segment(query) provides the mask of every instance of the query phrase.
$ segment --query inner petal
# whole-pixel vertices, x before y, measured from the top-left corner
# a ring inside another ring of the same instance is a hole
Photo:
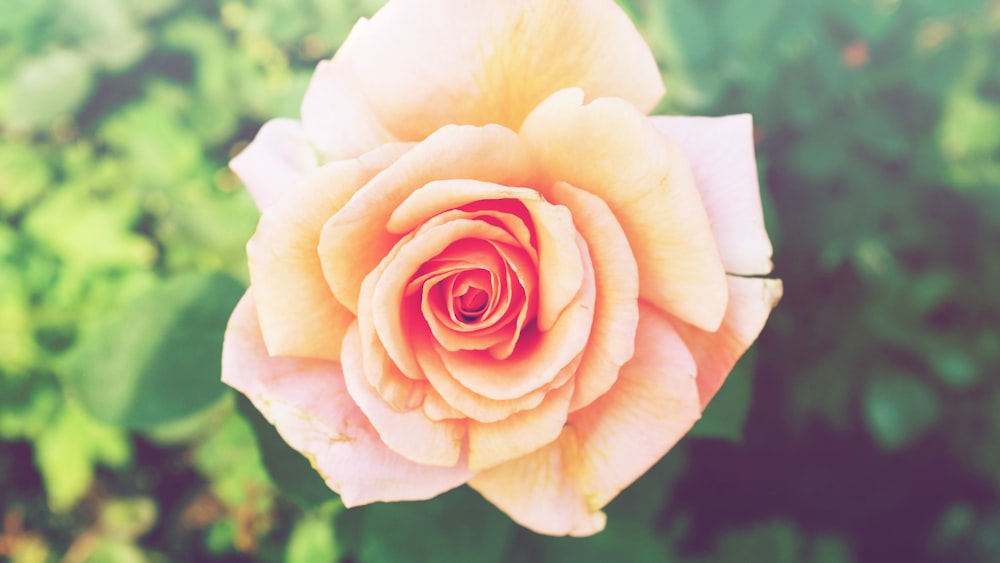
[[[563,367],[575,359],[586,346],[592,325],[596,293],[594,271],[585,242],[578,238],[577,249],[584,266],[583,285],[549,331],[540,330],[537,322],[530,323],[521,334],[511,355],[502,361],[482,352],[466,350],[455,351],[437,350],[444,366],[463,386],[475,393],[491,399],[502,400],[516,398],[552,382]]]
[[[427,222],[421,229],[402,239],[366,278],[362,285],[362,298],[359,302],[359,328],[363,338],[377,338],[384,346],[387,354],[404,375],[414,379],[421,379],[420,370],[413,357],[410,343],[411,331],[422,325],[420,301],[416,295],[407,296],[413,289],[411,281],[420,274],[421,266],[432,260],[457,240],[470,239],[496,240],[510,243],[515,241],[505,230],[481,221],[439,216]]]
[[[448,283],[451,297],[449,304],[449,312],[453,321],[474,326],[485,314],[489,312],[488,307],[495,299],[495,274],[482,269],[465,271],[451,278]]]
[[[525,325],[533,318],[537,309],[536,286],[537,273],[532,254],[529,250],[502,240],[464,238],[453,242],[439,254],[423,264],[408,282],[405,290],[406,300],[404,310],[419,311],[417,318],[423,321],[409,327],[417,328],[425,323],[439,345],[450,351],[465,350],[487,350],[495,359],[510,356]],[[465,211],[453,210],[437,216],[434,220],[471,218],[499,228],[491,219]]]
[[[549,203],[535,190],[508,186],[481,181],[459,180],[438,180],[427,184],[414,191],[393,212],[386,226],[392,232],[405,232],[418,226],[426,217],[456,209],[485,214],[492,210],[507,211],[510,217],[519,216],[529,229],[530,247],[534,250],[539,276],[537,323],[541,331],[548,331],[581,288],[583,267],[575,248],[576,231],[571,214],[567,208]],[[509,230],[511,234],[520,239],[518,230]]]

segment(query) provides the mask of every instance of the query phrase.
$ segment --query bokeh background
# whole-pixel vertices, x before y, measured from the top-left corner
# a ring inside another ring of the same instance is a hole
[[[268,117],[295,116],[314,64],[333,53],[357,17],[374,13],[379,0],[3,0],[0,12],[0,560],[26,562],[257,561],[673,561],[685,563],[1000,562],[1000,2],[992,0],[633,0],[621,2],[651,44],[669,89],[659,113],[753,113],[765,207],[785,296],[755,348],[741,363],[694,433],[609,507],[609,529],[589,539],[542,538],[519,528],[473,492],[462,488],[433,501],[344,509],[257,415],[217,381],[221,327],[246,281],[244,245],[256,225],[257,210],[225,165]]]

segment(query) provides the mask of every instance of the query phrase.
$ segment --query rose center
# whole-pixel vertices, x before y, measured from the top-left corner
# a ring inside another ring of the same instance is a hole
[[[489,300],[489,296],[487,292],[479,288],[469,286],[463,294],[456,296],[453,301],[455,310],[465,322],[473,322],[479,319],[485,310]]]

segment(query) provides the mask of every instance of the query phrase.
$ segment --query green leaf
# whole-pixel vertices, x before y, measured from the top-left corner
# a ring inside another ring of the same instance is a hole
[[[230,313],[243,292],[241,284],[223,274],[189,274],[172,279],[112,314],[92,333],[84,337],[70,360],[71,386],[89,412],[99,419],[132,429],[148,429],[160,424],[184,418],[214,404],[226,389],[220,380],[220,363],[223,335]]]
[[[126,542],[132,542],[150,530],[156,524],[158,511],[155,499],[148,497],[134,497],[111,500],[102,506],[99,517],[100,528],[107,537]]]
[[[125,157],[123,169],[135,174],[136,188],[152,191],[160,189],[172,194],[189,181],[203,161],[205,149],[200,138],[177,117],[179,111],[171,95],[174,91],[164,88],[151,88],[151,94],[141,101],[134,102],[113,112],[101,125],[96,135],[99,140],[108,144]]]
[[[227,416],[218,422],[216,426],[194,450],[193,465],[210,482],[212,493],[229,507],[264,512],[270,509],[274,494],[261,461],[251,426],[231,409]]]
[[[338,560],[339,552],[336,542],[333,526],[332,510],[321,510],[307,515],[296,523],[286,546],[284,562],[289,563],[308,563]]]
[[[54,381],[38,376],[29,377],[22,379],[13,379],[0,368],[0,439],[11,440],[15,439],[34,438],[48,428],[53,415],[59,408],[62,401],[60,392]]]
[[[134,232],[132,228],[138,214],[138,207],[131,194],[122,194],[99,200],[82,182],[65,186],[50,194],[31,210],[24,224],[24,232],[60,255],[66,263],[86,269],[103,267],[146,266],[155,261],[156,249],[146,238]],[[73,221],[67,221],[66,217],[73,217]]]
[[[56,512],[68,510],[85,494],[93,479],[96,464],[103,463],[112,466],[119,466],[127,462],[131,456],[130,445],[124,432],[94,420],[73,403],[69,401],[38,437],[35,443],[35,461],[42,475],[51,509]]]
[[[6,125],[16,129],[38,129],[50,127],[58,117],[73,115],[88,98],[94,85],[93,71],[87,59],[80,53],[69,50],[57,50],[42,56],[24,61],[15,74],[5,117]]]
[[[707,406],[701,418],[690,431],[689,436],[704,438],[717,438],[738,442],[743,439],[743,430],[752,402],[754,368],[756,361],[755,353],[752,348],[736,364],[719,391]]]
[[[145,31],[135,23],[125,3],[120,0],[61,0],[60,5],[60,30],[77,45],[77,49],[87,55],[92,61],[111,70],[120,71],[136,63],[149,49],[150,41]]]
[[[33,336],[35,321],[28,297],[30,293],[28,285],[21,279],[22,275],[18,268],[4,263],[0,260],[0,328],[3,337],[0,341],[0,372],[18,373],[26,371],[39,358],[36,342]],[[0,237],[7,233],[4,229],[0,229]],[[0,259],[2,259],[2,250],[0,250]],[[0,382],[5,378],[0,375]]]
[[[904,448],[918,439],[935,424],[940,417],[941,409],[937,395],[921,381],[905,375],[889,375],[875,377],[869,381],[864,396],[863,415],[872,436],[877,443],[884,449],[892,451]]]
[[[215,404],[185,417],[176,419],[156,426],[143,431],[144,437],[155,443],[163,445],[176,445],[196,441],[209,435],[223,423],[233,416],[234,404],[234,397],[232,393],[225,393]]]
[[[249,423],[256,438],[263,464],[274,484],[282,494],[303,507],[312,507],[335,498],[335,494],[329,488],[319,474],[304,456],[289,446],[281,437],[275,429],[246,397],[239,395],[237,401],[237,409]]]
[[[11,215],[20,211],[44,193],[52,184],[51,172],[45,158],[36,147],[23,143],[0,143],[0,195],[0,214]]]
[[[141,548],[131,543],[110,539],[101,538],[96,543],[92,549],[88,554],[86,561],[89,563],[152,563],[162,561],[151,554],[146,552]]]
[[[967,352],[954,345],[950,347],[941,346],[928,352],[928,358],[935,371],[946,384],[957,389],[964,389],[976,384],[981,378],[981,374],[975,358]]]
[[[403,561],[418,563],[472,561],[479,563],[502,562],[507,560],[506,555],[515,527],[511,520],[496,509],[468,487],[462,487],[429,501],[388,504],[379,503],[365,507],[362,519],[362,533],[359,559],[368,563],[392,563]]]

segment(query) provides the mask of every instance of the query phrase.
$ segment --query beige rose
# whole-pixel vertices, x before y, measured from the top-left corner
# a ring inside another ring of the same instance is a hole
[[[226,335],[222,378],[251,399],[290,445],[304,454],[348,507],[376,501],[427,499],[466,482],[519,523],[541,533],[587,535],[604,528],[603,507],[665,454],[691,427],[741,354],[754,341],[781,292],[780,281],[753,277],[771,272],[771,247],[763,224],[749,117],[698,118],[646,116],[663,92],[654,60],[634,27],[612,1],[393,0],[370,21],[360,22],[335,58],[319,65],[302,106],[302,120],[272,120],[232,165],[261,206],[261,221],[248,246],[251,287],[234,312]]]

